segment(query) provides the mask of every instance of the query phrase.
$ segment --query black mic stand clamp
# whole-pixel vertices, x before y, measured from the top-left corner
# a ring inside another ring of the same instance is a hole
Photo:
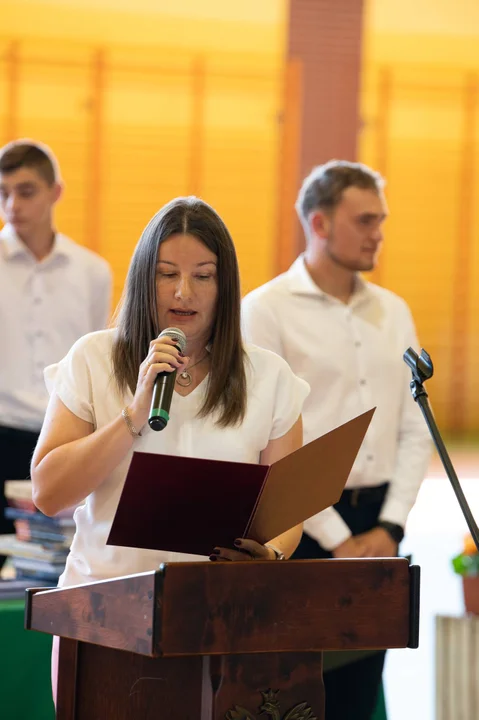
[[[413,378],[410,384],[411,394],[420,407],[433,440],[454,491],[476,547],[479,553],[479,529],[472,514],[439,431],[429,404],[428,395],[423,385],[424,382],[432,377],[434,372],[432,360],[427,352],[422,348],[420,357],[411,347],[403,354],[403,359],[411,370]]]

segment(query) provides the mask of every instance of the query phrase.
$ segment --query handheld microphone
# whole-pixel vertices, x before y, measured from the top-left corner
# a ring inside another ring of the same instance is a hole
[[[176,376],[176,369],[172,372],[165,371],[158,373],[155,381],[149,418],[148,423],[153,430],[159,431],[165,428],[169,420],[169,412],[175,384]],[[184,333],[181,329],[170,327],[162,331],[158,337],[160,339],[165,336],[173,339],[175,343],[175,347],[181,352],[185,350],[187,341]]]

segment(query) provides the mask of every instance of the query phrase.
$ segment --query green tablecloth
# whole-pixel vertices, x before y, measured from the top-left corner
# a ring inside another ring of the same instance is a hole
[[[51,693],[50,660],[52,637],[41,633],[24,630],[24,600],[0,601],[0,720],[54,720],[55,716]]]
[[[381,686],[377,704],[375,711],[371,720],[387,720],[387,714],[384,694],[383,687]]]
[[[54,720],[55,715],[51,694],[50,659],[52,637],[41,633],[24,630],[24,600],[0,601],[0,720]],[[384,695],[381,689],[377,707],[372,720],[387,720]]]

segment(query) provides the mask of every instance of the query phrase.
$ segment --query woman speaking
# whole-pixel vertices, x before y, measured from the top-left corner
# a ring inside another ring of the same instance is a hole
[[[62,361],[44,371],[51,398],[31,466],[34,503],[48,516],[75,505],[76,531],[60,584],[65,586],[158,569],[161,562],[201,560],[198,556],[106,545],[133,451],[252,463],[271,464],[302,445],[301,409],[309,390],[307,383],[296,377],[282,358],[256,346],[243,347],[240,328],[240,287],[238,265],[233,241],[223,221],[210,206],[195,197],[177,198],[162,208],[150,221],[139,240],[130,265],[125,290],[115,328],[86,335],[77,342]],[[239,537],[234,548],[211,548],[210,560],[230,561],[290,557],[300,540],[302,529],[300,525],[278,536],[265,546]],[[148,426],[154,383],[159,372],[177,372],[168,425],[157,433]],[[158,335],[169,326],[181,329],[187,338],[184,356],[171,338]]]

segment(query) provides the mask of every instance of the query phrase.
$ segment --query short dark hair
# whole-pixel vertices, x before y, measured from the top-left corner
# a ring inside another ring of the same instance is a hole
[[[27,140],[20,140],[9,143],[0,150],[0,173],[5,174],[11,173],[21,168],[30,168],[35,169],[45,182],[51,187],[59,178],[59,173],[57,163],[52,153],[46,146]]]
[[[364,164],[337,160],[332,160],[322,165],[316,166],[305,179],[299,192],[296,207],[298,214],[303,225],[307,227],[309,214],[314,210],[323,210],[331,213],[340,202],[344,191],[350,187],[356,187],[380,193],[384,186],[385,182],[381,175]]]
[[[189,234],[197,238],[217,256],[217,271],[218,293],[216,316],[210,339],[211,367],[205,400],[198,416],[203,417],[218,410],[217,423],[221,426],[235,425],[243,419],[246,411],[246,386],[245,355],[241,337],[240,316],[240,282],[237,258],[233,240],[224,222],[211,206],[194,196],[176,198],[163,207],[150,221],[144,230],[134,252],[129,269],[120,309],[118,313],[117,334],[113,349],[113,370],[120,392],[124,392],[128,386],[133,394],[136,390],[139,368],[148,353],[150,343],[164,329],[159,326],[156,293],[156,271],[159,246],[170,237],[177,234]]]

